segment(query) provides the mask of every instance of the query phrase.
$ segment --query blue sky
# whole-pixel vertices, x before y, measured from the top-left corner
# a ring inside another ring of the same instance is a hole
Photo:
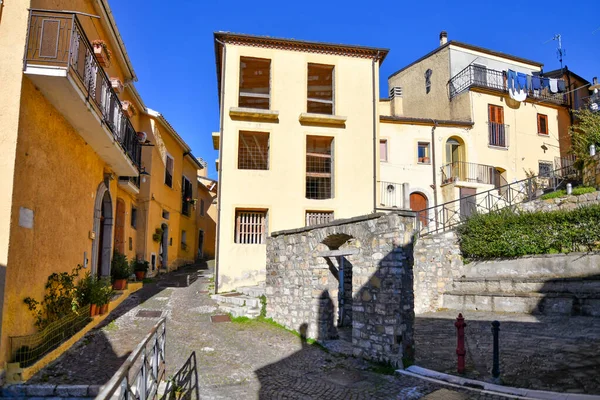
[[[557,42],[544,43],[560,32],[566,50],[565,63],[572,71],[589,80],[600,74],[600,7],[597,0],[497,2],[477,0],[448,1],[438,0],[419,1],[293,0],[230,1],[212,0],[111,0],[110,4],[139,80],[136,85],[147,106],[162,113],[192,148],[195,154],[208,162],[210,178],[218,178],[213,165],[218,153],[212,149],[211,132],[219,130],[215,61],[212,32],[219,30],[308,40],[382,47],[392,50],[381,67],[381,95],[386,96],[387,78],[390,74],[434,49],[439,43],[439,32],[446,29],[450,40],[456,40],[543,62],[546,70],[560,68],[556,53]]]

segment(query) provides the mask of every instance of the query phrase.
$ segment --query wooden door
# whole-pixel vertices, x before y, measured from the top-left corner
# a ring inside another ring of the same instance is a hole
[[[476,189],[472,188],[468,188],[460,187],[460,215],[461,219],[465,219],[471,215],[476,211],[476,199],[474,195],[476,194]]]
[[[115,227],[114,246],[115,250],[124,255],[125,251],[125,202],[121,199],[117,199],[116,214]]]
[[[413,211],[419,211],[424,210],[428,207],[427,197],[420,193],[416,192],[410,194],[410,209]],[[421,226],[427,226],[428,222],[428,213],[426,212],[420,212],[418,216]]]

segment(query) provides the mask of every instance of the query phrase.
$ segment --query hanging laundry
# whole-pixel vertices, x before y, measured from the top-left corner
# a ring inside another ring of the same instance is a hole
[[[527,85],[527,75],[519,72],[518,74],[517,72],[517,79],[520,91],[521,90],[528,90]]]
[[[558,80],[558,92],[560,93],[564,93],[566,91],[566,87],[565,82],[564,80]]]
[[[532,79],[532,89],[535,90],[540,90],[541,88],[541,80],[539,76],[533,76]]]
[[[527,98],[527,91],[523,89],[522,89],[518,91],[515,91],[515,93],[513,93],[513,99],[517,101],[522,102],[526,100]]]
[[[549,78],[542,78],[542,88],[549,88]]]
[[[553,78],[552,77],[549,81],[549,87],[551,92],[553,93],[557,93],[558,91],[558,80]]]
[[[528,91],[529,91],[533,90],[532,85],[532,77],[531,75],[527,75],[527,85]]]
[[[507,88],[510,92],[511,89],[515,89],[517,85],[516,86],[517,75],[515,71],[509,69],[507,72]]]

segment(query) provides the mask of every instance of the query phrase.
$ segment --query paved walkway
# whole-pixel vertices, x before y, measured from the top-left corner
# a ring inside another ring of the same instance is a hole
[[[466,312],[464,315],[467,325],[465,332],[467,348],[467,377],[487,381],[491,380],[492,356],[491,320],[500,320],[500,363],[502,383],[508,386],[574,393],[600,394],[600,318],[586,317],[557,317],[477,312]],[[415,327],[416,351],[416,364],[422,367],[452,374],[456,374],[456,330],[453,324],[458,313],[445,311],[418,315]]]
[[[207,293],[209,280],[202,276],[188,287],[181,287],[185,271],[180,271],[155,284],[148,285],[121,304],[101,326],[88,334],[59,359],[38,373],[29,383],[84,384],[103,384],[110,378],[130,352],[156,322],[156,318],[144,318],[137,316],[139,310],[159,310],[167,319],[167,376],[172,375],[194,350],[197,354],[201,399],[402,399],[409,400],[431,395],[435,398],[446,397],[441,386],[410,377],[382,374],[371,364],[359,359],[330,354],[315,346],[304,344],[294,335],[267,323],[254,321],[243,323],[210,323],[210,316],[219,312]],[[499,399],[503,398],[465,390],[451,393],[461,399]],[[209,274],[200,269],[197,274]]]

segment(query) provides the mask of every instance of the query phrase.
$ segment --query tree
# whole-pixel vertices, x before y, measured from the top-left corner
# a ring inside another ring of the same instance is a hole
[[[591,162],[591,158],[589,151],[590,145],[593,144],[597,147],[600,153],[600,112],[596,112],[586,109],[575,111],[577,123],[570,127],[570,132],[572,147],[571,151],[576,157],[578,161],[578,167],[582,169]]]

